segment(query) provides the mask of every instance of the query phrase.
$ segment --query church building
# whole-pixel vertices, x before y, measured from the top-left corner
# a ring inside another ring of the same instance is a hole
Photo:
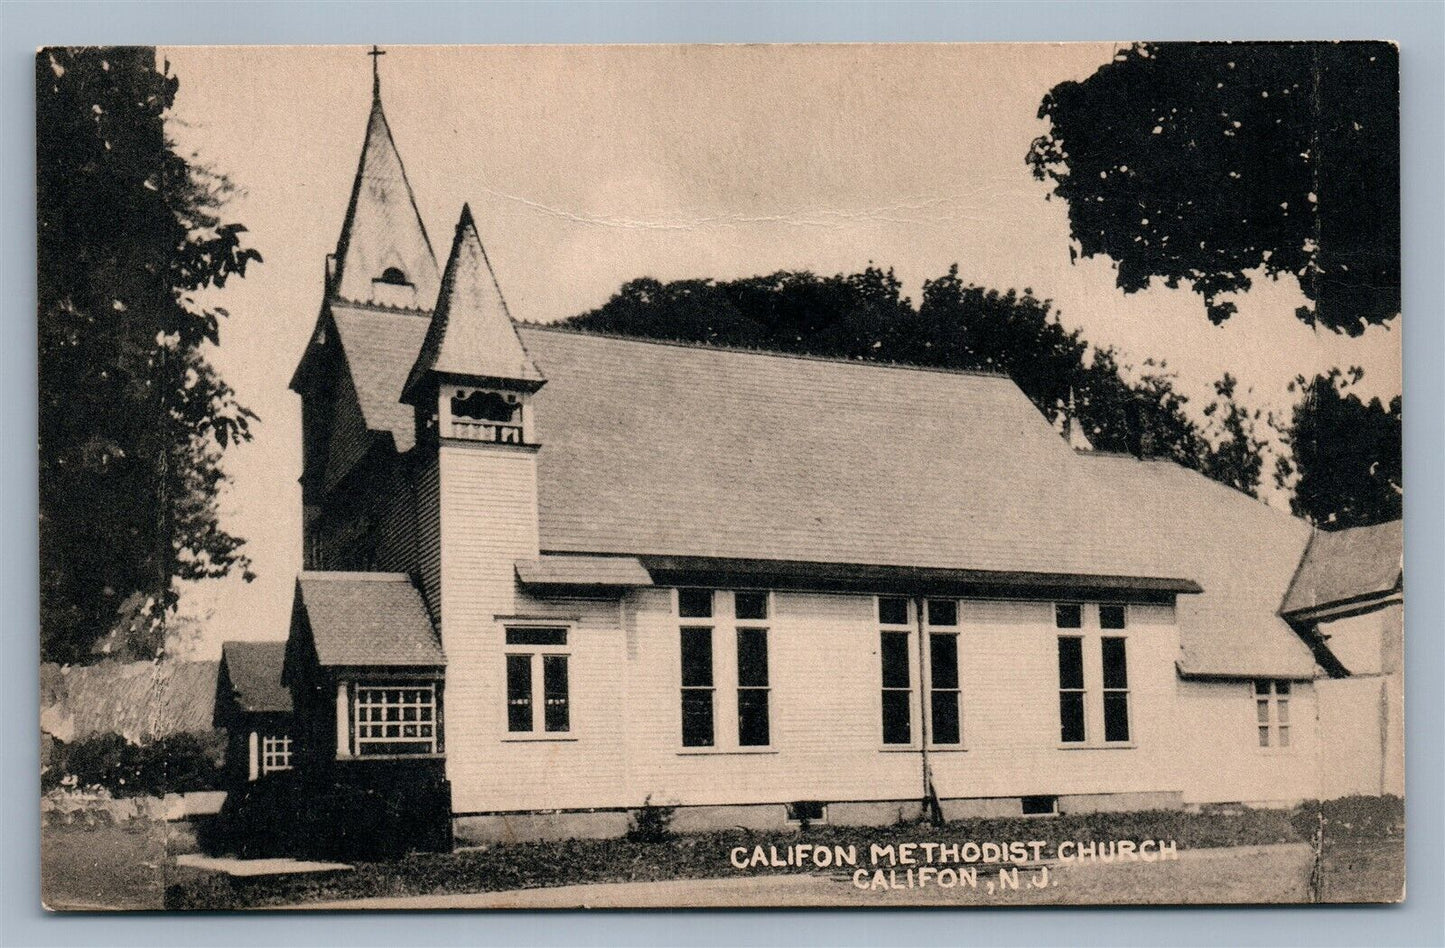
[[[1230,803],[1284,804],[1320,795],[1317,681],[1349,670],[1322,666],[1328,642],[1281,611],[1313,532],[1309,524],[1173,463],[1074,449],[1008,377],[619,338],[514,321],[481,239],[487,228],[465,206],[439,259],[425,230],[385,117],[378,84],[336,253],[327,259],[321,313],[291,385],[303,404],[304,558],[279,680],[292,698],[287,769],[251,782],[283,781],[341,835],[396,837],[406,846],[624,833],[641,807],[670,807],[673,831],[1124,810]]]

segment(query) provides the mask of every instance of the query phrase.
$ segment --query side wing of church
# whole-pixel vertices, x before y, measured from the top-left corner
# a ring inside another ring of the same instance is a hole
[[[471,212],[464,207],[440,273],[377,92],[344,228],[327,272],[319,321],[291,384],[303,404],[305,570],[298,579],[281,680],[293,699],[288,764],[284,778],[347,849],[390,838],[399,848],[545,836],[621,834],[641,806],[671,806],[674,830],[1037,814],[1233,803],[1285,803],[1318,796],[1317,679],[1349,672],[1320,665],[1329,645],[1280,613],[1312,535],[1309,525],[1172,463],[1075,451],[1008,378],[614,338],[513,322]]]

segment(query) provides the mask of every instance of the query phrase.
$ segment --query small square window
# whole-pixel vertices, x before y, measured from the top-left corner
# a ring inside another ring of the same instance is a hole
[[[1057,628],[1068,629],[1082,628],[1082,606],[1077,603],[1058,603],[1055,607],[1055,619]]]
[[[762,620],[768,618],[768,594],[764,592],[738,592],[734,594],[735,614],[736,619],[751,620]]]
[[[827,815],[826,804],[819,801],[799,801],[792,803],[786,804],[786,821],[792,823],[826,823]]]
[[[713,614],[713,590],[699,589],[680,589],[678,592],[679,616],[689,618],[710,618]]]
[[[1107,630],[1120,630],[1126,628],[1126,609],[1124,605],[1114,604],[1099,605],[1100,627]]]
[[[1026,796],[1021,798],[1021,807],[1023,815],[1057,815],[1057,797],[1050,795],[1036,795],[1034,796]]]
[[[954,600],[927,600],[928,623],[933,626],[956,626],[958,622],[958,603]]]
[[[909,612],[907,599],[894,597],[879,598],[879,620],[881,624],[892,625],[907,625],[909,621],[908,616]]]

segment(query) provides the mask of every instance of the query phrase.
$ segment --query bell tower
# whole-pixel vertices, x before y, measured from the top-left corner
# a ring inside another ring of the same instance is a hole
[[[546,383],[516,332],[469,208],[463,207],[428,330],[401,396],[415,410],[418,517],[422,587],[439,628],[447,662],[447,720],[468,723],[449,731],[447,765],[458,810],[484,809],[485,773],[501,735],[494,730],[499,699],[494,684],[504,663],[502,618],[529,609],[517,588],[516,563],[539,557],[537,462],[541,445],[531,397]]]

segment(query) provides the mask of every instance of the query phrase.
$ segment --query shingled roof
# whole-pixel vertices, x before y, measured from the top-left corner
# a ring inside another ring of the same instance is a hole
[[[402,391],[406,400],[430,373],[541,384],[543,378],[520,341],[477,231],[469,206],[464,205],[454,237],[431,324]]]
[[[1403,520],[1334,531],[1315,531],[1281,607],[1281,613],[1289,615],[1389,594],[1399,587],[1402,578]]]
[[[713,558],[1197,581],[1205,594],[1180,597],[1181,671],[1198,674],[1310,678],[1315,668],[1309,650],[1276,614],[1311,534],[1306,523],[1172,463],[1071,450],[1012,381],[999,375],[925,370],[610,337],[524,324],[517,336],[549,383],[534,396],[542,444],[538,457],[540,536],[543,553]],[[349,363],[375,407],[366,413],[404,445],[412,443],[412,414],[381,409],[400,398],[400,365],[410,365],[420,344],[414,315],[359,310],[341,329]]]
[[[1189,676],[1309,678],[1314,676],[1314,659],[1308,647],[1276,613],[1277,603],[1292,577],[1310,536],[1309,524],[1175,463],[1093,452],[1078,453],[1078,465],[1095,476],[1096,489],[1080,494],[1097,519],[1096,529],[1127,537],[1136,557],[1135,570],[1173,569],[1198,581],[1205,591],[1201,595],[1180,597],[1176,604],[1181,640],[1180,671]]]
[[[286,649],[286,641],[228,641],[223,643],[221,674],[230,686],[230,698],[240,710],[255,713],[292,713],[291,691],[282,684],[282,673]]]
[[[296,610],[305,623],[320,666],[443,666],[446,661],[421,595],[404,573],[304,572],[298,576]]]

